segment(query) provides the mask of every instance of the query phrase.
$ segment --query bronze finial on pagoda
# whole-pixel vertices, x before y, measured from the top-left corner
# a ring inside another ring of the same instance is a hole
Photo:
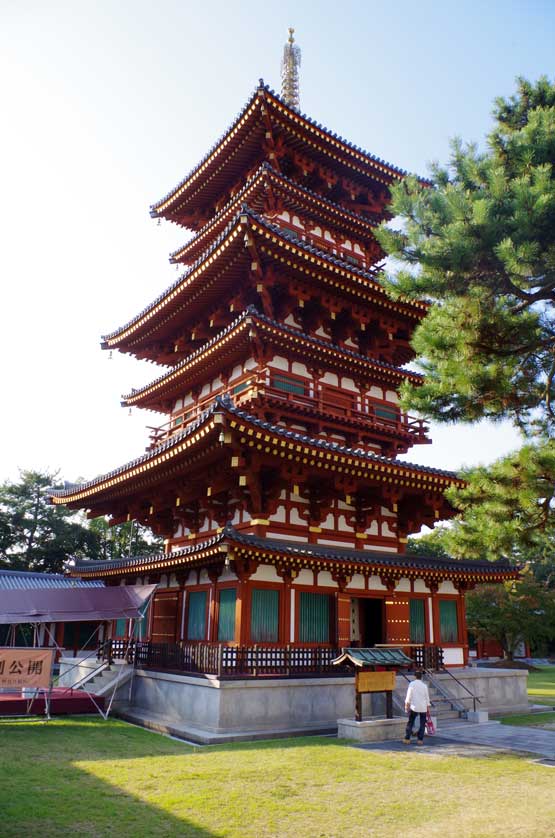
[[[299,69],[301,61],[301,53],[300,49],[294,42],[294,29],[290,27],[288,41],[284,47],[281,69],[282,83],[282,90],[281,95],[285,103],[296,110],[300,109],[299,82]]]

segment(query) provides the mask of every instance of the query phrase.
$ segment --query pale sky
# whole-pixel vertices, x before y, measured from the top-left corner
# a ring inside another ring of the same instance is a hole
[[[278,91],[281,51],[291,24],[302,50],[301,110],[340,135],[400,167],[425,175],[429,160],[446,161],[450,136],[481,141],[489,129],[492,98],[513,93],[515,76],[554,75],[555,3],[538,0],[474,2],[381,2],[287,0],[273,5],[248,0],[211,2],[120,0],[0,0],[0,63],[2,123],[0,142],[2,304],[0,310],[0,348],[3,363],[0,480],[17,477],[18,468],[59,469],[64,479],[91,478],[141,454],[147,442],[146,425],[161,424],[160,415],[136,410],[130,418],[119,404],[120,396],[158,376],[161,368],[115,353],[112,361],[99,347],[100,337],[128,321],[177,277],[167,258],[187,237],[177,226],[151,221],[148,206],[167,193],[200,159],[241,110],[261,76]],[[434,428],[434,445],[415,447],[407,456],[411,461],[446,468],[487,461],[517,446],[517,435],[507,426]]]

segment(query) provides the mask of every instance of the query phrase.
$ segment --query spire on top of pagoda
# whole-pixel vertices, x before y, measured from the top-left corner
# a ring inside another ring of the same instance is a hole
[[[290,27],[288,41],[284,47],[281,69],[282,83],[282,98],[288,106],[298,111],[300,107],[299,84],[299,69],[301,61],[301,53],[300,49],[294,42],[294,29]]]

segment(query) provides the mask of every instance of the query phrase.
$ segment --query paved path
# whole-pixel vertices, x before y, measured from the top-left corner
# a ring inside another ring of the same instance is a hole
[[[555,731],[536,728],[504,725],[497,722],[490,722],[483,724],[471,724],[466,722],[456,724],[446,725],[440,731],[441,737],[453,741],[489,746],[498,749],[534,754],[551,759],[555,759]]]
[[[414,743],[408,746],[396,741],[381,742],[358,746],[368,750],[393,751],[405,751],[467,757],[482,757],[501,752],[513,752],[535,756],[555,761],[555,731],[503,725],[498,722],[489,722],[482,724],[473,724],[466,722],[456,722],[443,725],[437,735],[426,737],[424,747],[420,748]]]

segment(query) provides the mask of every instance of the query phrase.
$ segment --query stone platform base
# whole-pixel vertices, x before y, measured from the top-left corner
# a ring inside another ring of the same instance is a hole
[[[118,693],[116,709],[123,717],[152,729],[202,744],[328,733],[336,733],[338,726],[337,720],[353,720],[355,712],[354,676],[299,678],[265,678],[227,681],[208,676],[201,677],[143,670],[135,670],[131,684]],[[517,712],[527,707],[526,670],[466,670],[459,668],[455,672],[459,680],[482,699],[476,710],[495,712]],[[362,718],[367,719],[385,718],[385,702],[382,694],[362,696]],[[395,711],[400,716],[392,721],[400,726],[392,737],[397,738],[406,722],[403,705],[407,682],[403,677],[397,677]],[[437,676],[452,693],[462,699],[465,693],[447,674]],[[472,709],[472,703],[460,701],[462,706]]]
[[[370,742],[402,739],[406,728],[406,718],[399,717],[391,719],[384,718],[380,719],[364,720],[360,722],[350,719],[338,719],[337,724],[338,729],[337,734],[338,738],[342,738],[354,740],[362,742]]]
[[[263,730],[244,730],[240,732],[215,732],[186,723],[170,721],[163,716],[122,706],[117,708],[113,715],[124,720],[150,730],[180,739],[193,744],[202,745],[209,745],[272,739],[278,739],[311,735],[335,735],[337,730],[336,723],[330,727],[324,727],[320,725],[304,726],[300,728],[290,728],[283,729],[270,727]]]

